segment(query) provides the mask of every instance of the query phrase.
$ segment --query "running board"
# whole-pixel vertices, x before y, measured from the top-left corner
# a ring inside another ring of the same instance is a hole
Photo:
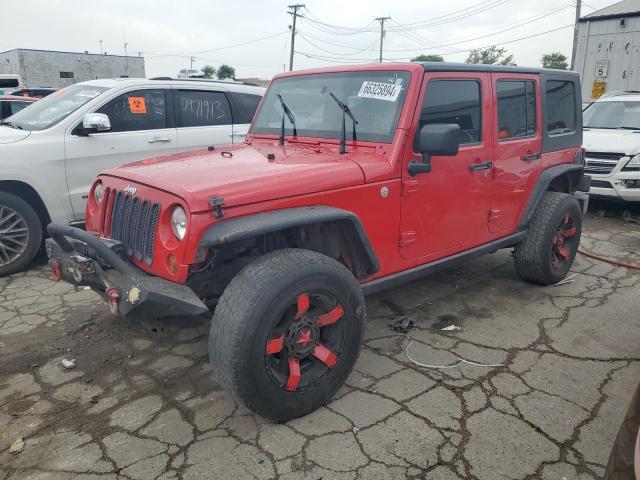
[[[417,267],[367,282],[361,285],[362,290],[364,295],[368,295],[406,283],[434,273],[475,257],[494,252],[500,249],[513,246],[521,242],[526,236],[526,231],[522,231],[511,235],[457,254],[437,260],[433,262],[421,265]]]

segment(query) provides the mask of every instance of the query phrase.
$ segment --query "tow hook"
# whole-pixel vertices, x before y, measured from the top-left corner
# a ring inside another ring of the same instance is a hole
[[[112,288],[107,289],[106,294],[109,305],[110,310],[112,314],[116,315],[118,312],[118,304],[120,296],[120,293],[117,288]]]
[[[60,282],[62,279],[62,264],[60,260],[54,260],[50,262],[50,266],[52,271],[53,277],[54,278],[56,282]]]

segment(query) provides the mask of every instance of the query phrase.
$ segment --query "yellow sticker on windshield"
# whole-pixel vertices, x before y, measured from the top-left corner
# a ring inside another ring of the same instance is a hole
[[[146,114],[147,112],[146,105],[144,97],[129,97],[128,100],[130,112],[134,114]]]

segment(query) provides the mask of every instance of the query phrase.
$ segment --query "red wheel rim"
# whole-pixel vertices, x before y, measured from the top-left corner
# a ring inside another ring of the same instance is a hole
[[[296,296],[272,330],[264,347],[265,363],[270,379],[279,387],[290,392],[298,392],[312,388],[322,382],[339,362],[345,346],[347,320],[345,309],[333,294],[323,291],[306,291]]]
[[[572,259],[573,254],[577,248],[577,238],[578,229],[569,213],[565,213],[557,229],[552,238],[551,253],[551,264],[553,269],[557,270],[561,268]]]

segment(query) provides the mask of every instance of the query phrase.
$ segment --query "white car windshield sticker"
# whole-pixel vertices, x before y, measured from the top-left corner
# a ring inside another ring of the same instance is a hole
[[[374,82],[364,81],[358,93],[358,97],[370,98],[384,100],[394,102],[397,100],[401,90],[401,86],[393,84]]]

